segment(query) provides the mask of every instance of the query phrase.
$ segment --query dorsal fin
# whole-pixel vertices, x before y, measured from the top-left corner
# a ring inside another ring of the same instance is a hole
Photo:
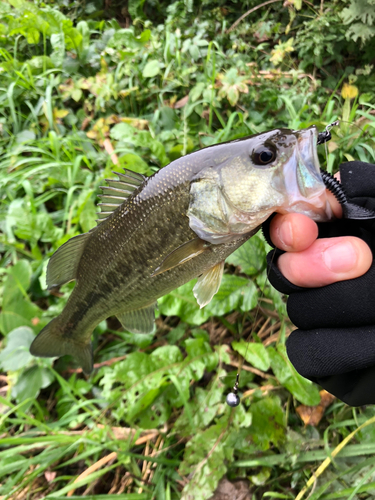
[[[147,179],[147,177],[143,175],[136,172],[131,171],[127,169],[124,169],[124,173],[121,173],[113,171],[111,172],[119,176],[120,180],[121,180],[126,183],[130,183],[134,185],[139,186]]]
[[[120,205],[128,198],[129,198],[138,187],[143,184],[147,177],[146,177],[141,174],[125,169],[123,173],[112,171],[120,178],[116,179],[105,179],[107,186],[99,186],[103,193],[98,197],[101,198],[102,203],[98,204],[101,208],[101,212],[98,212],[99,219],[96,221],[98,225],[109,217],[117,208]]]
[[[65,243],[53,254],[48,263],[46,280],[48,289],[49,289],[59,286],[75,279],[79,262],[81,257],[88,237],[89,237],[90,233],[84,233],[70,239]]]

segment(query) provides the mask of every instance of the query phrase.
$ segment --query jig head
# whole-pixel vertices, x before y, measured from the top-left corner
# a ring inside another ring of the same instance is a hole
[[[237,407],[240,403],[240,399],[238,395],[239,375],[239,373],[237,373],[236,380],[232,392],[228,393],[227,397],[226,398],[226,403],[231,407]]]

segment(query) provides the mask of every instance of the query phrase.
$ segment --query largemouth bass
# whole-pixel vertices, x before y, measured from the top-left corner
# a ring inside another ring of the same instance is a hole
[[[118,179],[110,179],[103,189],[100,218],[97,227],[87,233],[72,238],[58,249],[50,259],[47,270],[47,284],[50,289],[76,279],[76,284],[62,313],[43,328],[31,345],[30,351],[34,356],[55,357],[69,354],[75,357],[87,374],[93,370],[91,336],[93,329],[103,320],[111,316],[117,316],[124,328],[131,332],[146,333],[154,330],[154,312],[157,299],[199,275],[194,293],[201,308],[209,302],[220,286],[225,258],[252,236],[273,212],[296,212],[305,214],[317,221],[328,220],[331,215],[320,173],[316,148],[317,132],[315,126],[301,131],[279,129],[230,142],[205,148],[176,160],[148,178],[132,172],[118,173]]]

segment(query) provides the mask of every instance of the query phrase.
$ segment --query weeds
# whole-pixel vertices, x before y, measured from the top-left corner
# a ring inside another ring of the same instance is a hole
[[[348,2],[341,18],[341,2],[275,2],[244,18],[234,29],[228,30],[242,13],[256,6],[254,2],[129,2],[127,9],[112,1],[105,21],[102,2],[77,2],[68,5],[14,0],[0,3],[0,251],[1,309],[0,398],[0,499],[72,498],[140,500],[205,499],[212,495],[223,478],[243,481],[253,498],[303,498],[305,484],[316,484],[310,499],[368,498],[375,489],[373,408],[353,410],[336,401],[326,406],[323,420],[300,422],[306,405],[319,408],[322,397],[317,388],[296,373],[285,356],[285,339],[291,330],[283,298],[266,284],[265,257],[267,246],[261,235],[255,236],[228,258],[222,287],[211,303],[201,311],[195,302],[191,282],[160,299],[156,336],[124,333],[114,317],[99,325],[94,332],[96,371],[87,379],[67,357],[56,360],[33,358],[27,350],[36,333],[61,311],[73,286],[69,283],[52,295],[44,289],[47,258],[68,239],[95,226],[96,196],[102,180],[123,167],[148,175],[194,149],[279,127],[304,128],[314,124],[320,129],[339,118],[341,125],[332,130],[333,139],[319,151],[321,163],[333,172],[342,161],[357,159],[374,162],[375,119],[372,28],[363,17],[357,26],[359,0]],[[240,385],[242,404],[234,411],[225,405],[225,394],[232,388],[241,355],[247,358]],[[364,40],[360,56],[354,40]]]

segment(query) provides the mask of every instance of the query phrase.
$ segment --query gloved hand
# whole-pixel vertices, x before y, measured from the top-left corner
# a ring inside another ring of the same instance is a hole
[[[277,245],[288,252],[284,253],[278,250],[272,260],[273,251],[268,255],[269,277],[271,284],[281,292],[289,295],[287,306],[290,319],[298,328],[287,339],[287,350],[290,360],[301,375],[317,383],[346,403],[353,406],[375,403],[375,265],[372,261],[372,254],[375,249],[375,220],[358,221],[341,219],[318,225],[319,239],[315,240],[315,236],[299,239],[294,230],[295,244],[290,246],[281,238],[279,232],[282,217],[300,217],[294,228],[301,227],[301,215],[290,214],[286,216],[278,215],[264,224],[263,232],[270,243],[272,238]],[[350,201],[375,211],[375,165],[358,162],[348,162],[340,166],[341,182]],[[346,251],[338,252],[339,257],[335,261],[335,243],[349,243]],[[354,258],[357,264],[351,267],[343,262],[347,256],[347,262]],[[306,223],[316,229],[315,224],[310,220]],[[281,269],[294,283],[290,281],[281,273]]]

